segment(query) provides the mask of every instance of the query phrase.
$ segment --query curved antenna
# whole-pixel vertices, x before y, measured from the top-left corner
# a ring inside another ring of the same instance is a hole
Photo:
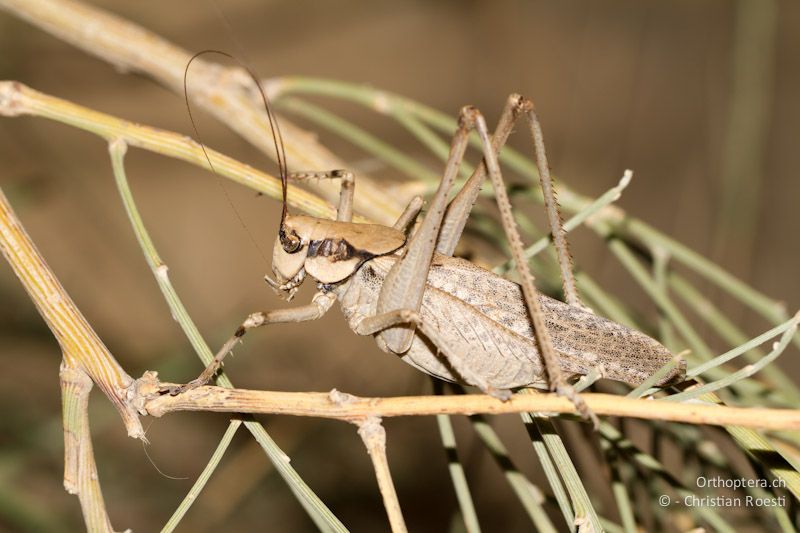
[[[288,167],[285,148],[280,128],[265,92],[257,77],[249,67],[232,55],[220,50],[208,49],[195,53],[187,62],[184,73],[183,84],[186,107],[195,133],[199,140],[199,133],[193,117],[188,97],[187,79],[190,66],[193,61],[204,54],[216,54],[224,56],[234,61],[246,71],[258,89],[266,112],[275,149],[278,168],[282,186],[282,210],[280,228],[281,239],[284,239],[284,225],[287,213]],[[203,143],[199,143],[211,170],[216,173]]]

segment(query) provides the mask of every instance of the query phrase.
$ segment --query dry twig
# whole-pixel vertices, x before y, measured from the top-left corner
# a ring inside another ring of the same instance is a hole
[[[369,416],[358,424],[358,432],[364,443],[371,459],[390,524],[393,533],[403,533],[407,530],[389,468],[386,452],[386,434],[379,417]]]
[[[357,422],[367,417],[418,416],[442,414],[503,414],[528,412],[574,414],[576,409],[571,402],[552,394],[515,395],[505,402],[480,393],[463,396],[418,396],[383,398],[365,398],[353,396],[345,403],[332,401],[329,393],[260,391],[206,386],[175,396],[155,395],[156,391],[167,388],[172,384],[159,384],[152,373],[141,379],[151,382],[141,387],[142,392],[151,396],[142,403],[143,413],[158,417],[174,411],[205,411],[274,414],[328,418]],[[632,399],[609,394],[585,393],[586,403],[597,415],[620,416],[646,419],[722,426],[729,425],[766,429],[800,429],[800,409],[741,408],[716,405],[699,401],[681,403],[644,399]]]
[[[138,25],[98,8],[69,0],[0,0],[0,6],[32,24],[89,53],[105,60],[122,70],[145,73],[175,92],[182,95],[184,70],[192,54]],[[189,80],[189,96],[195,103],[214,115],[274,159],[274,149],[270,138],[265,134],[269,129],[260,98],[256,96],[249,76],[240,68],[224,67],[198,58],[193,62]],[[345,164],[309,134],[281,117],[281,131],[285,141],[289,165],[296,170],[346,168]],[[376,185],[367,175],[359,174],[359,193],[355,199],[355,209],[372,220],[383,223],[392,223],[412,196],[385,195],[385,187]],[[338,196],[338,186],[324,181],[313,185],[331,204]]]
[[[78,495],[86,525],[92,531],[112,531],[103,499],[92,449],[88,413],[88,398],[93,382],[99,386],[121,415],[129,435],[144,440],[144,432],[137,413],[128,402],[130,398],[128,388],[135,382],[121,367],[95,333],[49,268],[20,223],[4,194],[0,191],[0,250],[12,267],[62,348],[61,380],[65,447],[65,461],[64,484],[68,492]]]

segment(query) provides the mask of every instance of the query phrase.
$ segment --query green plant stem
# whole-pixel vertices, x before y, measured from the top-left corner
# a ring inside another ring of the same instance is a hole
[[[129,187],[124,167],[124,157],[127,147],[124,141],[117,139],[110,142],[109,147],[115,179],[124,205],[135,234],[158,285],[170,309],[173,318],[178,322],[203,364],[207,365],[213,360],[213,354],[186,310],[169,279],[167,266],[161,259],[140,216]],[[346,531],[345,527],[308,486],[291,466],[287,456],[276,444],[261,425],[249,419],[245,425],[262,447],[269,458],[301,504],[320,530],[341,532]],[[234,387],[228,377],[223,373],[217,377],[218,384],[227,388]]]
[[[575,522],[583,525],[587,524],[595,530],[600,528],[599,518],[580,477],[571,459],[561,438],[552,422],[548,417],[536,414],[532,414],[533,421],[539,431],[556,468],[563,480],[566,489],[572,502],[575,513]]]
[[[597,381],[603,377],[600,371],[597,367],[592,367],[588,372],[588,373],[583,376],[575,383],[574,388],[576,392],[580,392],[587,389]]]
[[[800,313],[798,313],[793,320],[790,321],[790,325],[783,334],[780,340],[769,354],[760,361],[745,367],[724,378],[687,391],[669,396],[663,399],[670,401],[685,401],[699,396],[705,393],[713,392],[733,385],[743,379],[752,376],[766,365],[773,361],[782,354],[796,332],[798,323],[800,320]]]
[[[669,256],[660,249],[657,248],[652,250],[653,259],[652,264],[652,276],[656,286],[661,293],[667,298],[669,298],[668,274],[669,274]],[[662,343],[673,353],[678,352],[677,343],[672,325],[668,318],[661,312],[658,317],[659,337]]]
[[[668,362],[629,393],[626,395],[631,398],[639,398],[648,393],[653,394],[649,391],[653,386],[656,383],[666,376],[677,366],[682,362],[682,357],[677,356]]]
[[[659,308],[669,319],[689,345],[693,351],[691,355],[698,357],[702,360],[708,360],[711,356],[711,350],[692,326],[689,321],[665,293],[661,291],[657,284],[627,246],[621,241],[612,238],[609,243],[609,248]],[[736,391],[744,395],[757,395],[763,393],[764,386],[752,380],[734,382]],[[720,368],[709,369],[715,379],[723,379],[727,376]]]
[[[457,450],[455,434],[450,415],[437,415],[436,417],[442,443],[448,462],[448,468],[467,533],[480,533],[480,525],[462,463],[459,459]],[[432,378],[435,394],[440,395],[443,391],[443,382]]]
[[[369,153],[377,157],[389,165],[405,174],[408,178],[425,182],[429,184],[436,184],[440,178],[438,174],[432,171],[426,166],[385,142],[352,123],[320,107],[298,98],[286,97],[275,102],[280,109],[293,113],[312,122],[316,125],[324,128]]]
[[[229,425],[206,466],[181,503],[167,522],[162,529],[160,533],[171,533],[175,529],[196,500],[220,462],[241,424],[241,420],[232,420]]]
[[[736,347],[721,355],[692,368],[687,371],[687,377],[694,377],[699,376],[711,369],[727,362],[741,355],[746,353],[770,339],[782,333],[785,335],[792,328],[796,329],[798,324],[798,313],[793,318],[774,328]],[[759,362],[755,360],[754,364]]]
[[[631,171],[626,171],[618,185],[610,189],[592,202],[565,222],[563,226],[566,233],[570,232],[584,223],[593,215],[597,213],[606,206],[619,199],[623,191],[631,181],[632,175]],[[529,247],[525,249],[525,257],[530,259],[545,249],[553,243],[552,235],[548,234],[540,239]],[[512,270],[515,266],[513,260],[510,260],[505,263],[494,268],[493,271],[498,274],[502,275]]]
[[[483,417],[476,415],[470,417],[474,430],[500,466],[506,479],[517,497],[525,509],[537,531],[542,531],[555,533],[556,530],[542,507],[543,499],[540,490],[530,483],[527,479],[517,468],[509,457],[507,450],[492,428]]]
[[[623,325],[636,329],[638,326],[636,322],[618,299],[611,295],[582,270],[575,271],[576,283],[581,294],[592,303],[592,306],[599,310],[601,314]]]
[[[669,486],[673,488],[681,498],[695,496],[694,492],[689,489],[665,469],[663,465],[654,457],[640,450],[609,423],[602,421],[598,430],[601,436],[605,439],[617,450],[634,461],[647,470],[655,474]],[[701,506],[690,507],[691,512],[701,517],[714,527],[716,531],[734,532],[734,530],[714,509]]]
[[[753,251],[760,208],[759,200],[763,189],[764,161],[769,139],[769,127],[775,67],[775,48],[778,32],[779,10],[777,0],[764,0],[757,2],[738,0],[735,4],[735,21],[733,25],[732,70],[729,90],[728,117],[722,143],[719,177],[716,183],[716,217],[712,240],[715,249],[712,256],[729,264],[741,265],[743,274],[747,274],[754,264]]]
[[[574,529],[574,521],[575,513],[564,483],[557,470],[539,429],[530,413],[520,413],[529,435],[533,449],[537,456],[550,486],[565,522],[572,532]]]
[[[695,356],[707,360],[712,352],[689,322],[667,296],[660,290],[658,286],[630,249],[620,240],[613,238],[608,243],[609,248],[621,263],[631,274],[640,286],[675,326],[692,349]]]
[[[600,444],[607,462],[610,466],[612,491],[622,523],[625,533],[635,533],[637,529],[633,510],[633,506],[626,486],[622,478],[622,470],[624,466],[620,459],[619,455],[608,440],[602,439]]]
[[[677,273],[673,272],[669,274],[669,284],[676,294],[713,328],[718,335],[733,346],[742,346],[748,343],[748,337],[738,328],[707,298]],[[786,398],[788,405],[800,405],[800,389],[788,375],[776,366],[767,366],[762,369],[763,376],[773,385],[773,389],[781,396]],[[743,354],[750,364],[758,361],[766,355],[757,348],[751,348]]]

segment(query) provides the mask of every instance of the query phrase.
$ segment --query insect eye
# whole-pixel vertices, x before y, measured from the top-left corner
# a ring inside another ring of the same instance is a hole
[[[283,247],[284,251],[291,254],[296,252],[300,249],[302,244],[301,239],[294,233],[282,236],[281,243]]]

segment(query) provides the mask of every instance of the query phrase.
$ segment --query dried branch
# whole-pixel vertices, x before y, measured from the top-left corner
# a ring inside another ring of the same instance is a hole
[[[407,530],[389,468],[386,452],[386,434],[379,417],[370,416],[360,422],[358,432],[364,443],[371,459],[390,524],[393,533],[405,533]],[[345,401],[350,401],[348,396]]]
[[[98,112],[34,90],[20,83],[11,81],[0,81],[0,115],[11,117],[23,115],[31,115],[51,119],[95,134],[109,141],[121,139],[130,145],[186,161],[208,169],[208,163],[199,144],[188,137],[164,130],[140,125]],[[276,199],[281,198],[281,185],[278,179],[208,148],[208,155],[217,173]],[[334,210],[328,203],[314,195],[296,187],[290,187],[288,199],[290,205],[314,216],[329,217],[334,215]],[[364,221],[363,217],[355,219]]]
[[[125,405],[126,425],[139,423],[128,401],[135,401],[143,413],[157,414],[185,409],[266,412],[334,418],[362,423],[361,434],[371,454],[393,530],[405,530],[397,502],[386,463],[385,436],[376,416],[518,412],[524,411],[572,413],[571,405],[550,396],[522,396],[504,404],[488,397],[428,398],[361,399],[344,395],[338,412],[329,396],[311,393],[277,393],[234,390],[221,392],[211,387],[177,398],[157,397],[158,383],[149,376],[127,389],[103,383],[104,376],[114,382],[114,376],[92,375],[112,400],[123,390],[128,395],[116,400]],[[180,88],[184,66],[190,54],[137,26],[102,11],[67,0],[0,0],[0,6],[121,68],[147,73],[177,92]],[[89,529],[111,529],[100,494],[84,405],[90,389],[89,369],[69,366],[95,357],[64,343],[54,328],[65,355],[63,374],[67,459],[65,485],[78,492]],[[207,166],[197,145],[190,140],[149,128],[143,128],[36,93],[17,84],[0,84],[0,114],[40,114],[112,138]],[[652,419],[776,429],[798,428],[800,410],[746,409],[716,406],[700,401],[679,404],[589,395],[589,406],[598,413]],[[200,61],[192,68],[192,98],[266,152],[273,150],[266,135],[263,112],[254,100],[252,83],[242,71]],[[676,259],[707,276],[775,322],[786,311],[693,253],[617,210],[603,210],[615,217],[590,221],[605,238],[615,233],[647,242],[652,250],[663,245]],[[296,168],[339,168],[343,165],[307,135],[283,123],[290,161]],[[378,221],[390,220],[403,204],[402,196],[388,195],[360,179],[356,208]],[[214,152],[215,167],[240,181],[277,197],[277,181]],[[705,347],[690,325],[665,296],[658,301],[681,332],[698,347]],[[330,209],[319,199],[292,190],[289,202],[302,209],[328,216]],[[747,440],[760,436],[754,432],[743,436],[731,431],[742,447],[765,457],[771,450],[765,441],[762,446],[745,445]],[[636,265],[619,241],[611,247],[632,270]],[[370,420],[380,430],[375,438],[364,436]],[[566,192],[567,204],[579,205],[579,197]],[[131,378],[117,366],[114,370],[130,385]],[[646,289],[653,283],[641,275],[639,280]],[[420,122],[421,117],[407,116],[405,122]],[[36,303],[47,319],[42,307],[51,302]],[[336,191],[329,191],[325,197],[332,200]],[[13,265],[16,260],[3,250]],[[664,285],[658,294],[666,294]],[[760,369],[754,366],[744,373]]]
[[[508,401],[501,401],[487,395],[475,394],[463,396],[425,396],[378,398],[365,398],[348,395],[348,401],[339,400],[341,393],[259,391],[206,386],[175,396],[156,394],[172,385],[159,383],[152,374],[141,379],[151,381],[142,385],[142,392],[147,395],[142,402],[142,412],[159,417],[175,411],[211,411],[309,416],[357,422],[367,417],[420,416],[443,414],[501,414],[531,412],[573,414],[577,411],[570,402],[552,394],[514,395]],[[597,414],[720,426],[729,425],[766,429],[800,429],[800,409],[743,408],[713,405],[703,402],[681,403],[626,398],[610,394],[585,393],[587,405]]]
[[[113,531],[104,503],[92,447],[88,413],[89,394],[93,385],[92,379],[82,370],[62,364],[60,375],[63,410],[63,425],[65,445],[65,461],[64,486],[68,493],[78,495],[87,531]]]
[[[112,531],[100,487],[92,448],[88,414],[88,397],[94,381],[119,411],[129,436],[144,439],[144,432],[137,412],[129,404],[129,387],[135,382],[121,367],[97,336],[42,258],[16,216],[1,189],[0,191],[0,250],[15,272],[61,346],[62,352],[61,380],[65,447],[65,462],[64,485],[68,492],[78,495],[87,528],[92,531]]]
[[[109,399],[121,415],[129,436],[144,439],[144,432],[137,413],[128,402],[128,389],[135,381],[125,372],[93,330],[47,265],[20,223],[2,191],[0,189],[0,250],[13,269],[57,340],[62,350],[64,367],[84,371]]]
[[[83,50],[97,56],[126,71],[140,72],[152,77],[177,93],[182,94],[184,70],[192,54],[142,27],[98,8],[67,0],[0,0],[0,7]],[[275,160],[271,138],[264,134],[269,130],[262,103],[249,76],[243,69],[224,67],[198,58],[193,62],[189,80],[189,97],[198,104]],[[289,165],[296,170],[346,168],[345,163],[316,141],[315,137],[281,118],[281,131],[285,142]],[[354,204],[356,210],[376,222],[392,223],[410,198],[401,194],[388,195],[367,176],[360,174],[358,183],[359,191]],[[338,196],[338,186],[324,181],[313,185],[332,204]]]
[[[124,167],[124,155],[128,147],[122,139],[116,138],[108,144],[114,174],[123,204],[143,253],[168,306],[172,317],[178,323],[204,364],[208,364],[213,358],[213,354],[194,323],[169,278],[168,266],[161,258],[142,220],[130,189]],[[347,530],[344,526],[311,489],[289,463],[288,457],[270,436],[263,425],[251,419],[245,421],[244,425],[260,445],[280,475],[319,529],[323,531],[341,532]],[[217,383],[226,387],[234,387],[226,374],[222,373],[217,376]],[[178,524],[171,519],[165,530]]]

